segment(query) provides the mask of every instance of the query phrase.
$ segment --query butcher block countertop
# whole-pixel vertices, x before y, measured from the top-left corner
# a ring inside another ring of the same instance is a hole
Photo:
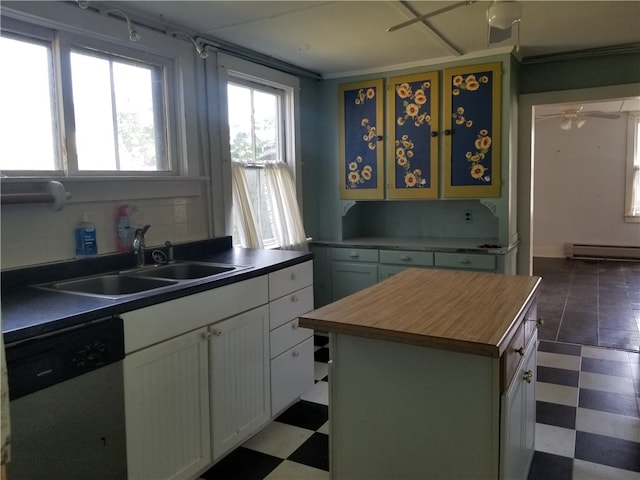
[[[299,325],[321,331],[365,337],[495,357],[500,357],[522,321],[527,310],[534,301],[541,283],[541,277],[429,269],[408,269],[382,282],[306,314],[299,318]]]

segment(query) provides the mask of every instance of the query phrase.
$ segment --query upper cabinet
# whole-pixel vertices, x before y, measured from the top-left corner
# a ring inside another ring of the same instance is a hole
[[[384,86],[383,79],[341,85],[339,89],[340,117],[341,198],[353,200],[394,199],[485,198],[500,196],[501,62],[446,69],[442,72],[443,90],[439,88],[440,72],[429,72],[388,78],[386,86],[386,122],[382,111]],[[386,170],[383,143],[383,137],[386,141]],[[443,119],[439,118],[442,99]],[[444,173],[441,180],[439,173],[439,165]]]
[[[438,198],[438,76],[437,72],[389,78],[387,87],[388,91],[387,102],[389,141],[387,142],[388,184],[387,198],[393,199]]]
[[[370,199],[384,199],[384,174],[383,165],[384,147],[382,134],[383,128],[383,80],[378,80],[341,85],[339,91],[340,160],[341,168],[340,191],[342,199]]]
[[[446,69],[444,73],[444,153],[444,198],[480,198],[500,196],[500,164],[501,63],[488,64]]]

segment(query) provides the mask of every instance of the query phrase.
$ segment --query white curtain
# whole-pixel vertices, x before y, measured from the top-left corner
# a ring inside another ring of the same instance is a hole
[[[272,215],[272,227],[282,249],[308,251],[308,244],[296,195],[295,185],[291,171],[284,162],[267,162],[265,166],[267,182],[267,193]]]
[[[632,189],[631,200],[629,208],[627,215],[632,216],[640,216],[640,166],[633,167]]]
[[[252,203],[249,197],[249,190],[245,174],[245,165],[238,162],[232,162],[232,182],[233,204],[233,214],[236,227],[242,246],[248,248],[263,248],[262,236],[260,234],[256,225],[256,216],[253,211]]]

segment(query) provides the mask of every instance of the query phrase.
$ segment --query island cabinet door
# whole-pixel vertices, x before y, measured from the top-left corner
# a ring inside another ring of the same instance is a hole
[[[523,356],[507,389],[503,394],[501,400],[502,405],[501,422],[501,480],[527,479],[528,474],[534,451],[535,433],[535,413],[536,357],[537,329],[532,335]]]

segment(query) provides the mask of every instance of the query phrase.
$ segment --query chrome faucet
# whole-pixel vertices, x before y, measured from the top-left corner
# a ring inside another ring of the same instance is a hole
[[[165,241],[165,245],[167,248],[166,259],[167,257],[167,263],[175,263],[174,253],[174,249],[173,244],[169,241]]]
[[[150,225],[146,225],[136,229],[135,232],[132,247],[133,252],[136,257],[136,265],[140,267],[144,266],[145,262],[145,240],[144,236],[147,231],[150,227]]]

